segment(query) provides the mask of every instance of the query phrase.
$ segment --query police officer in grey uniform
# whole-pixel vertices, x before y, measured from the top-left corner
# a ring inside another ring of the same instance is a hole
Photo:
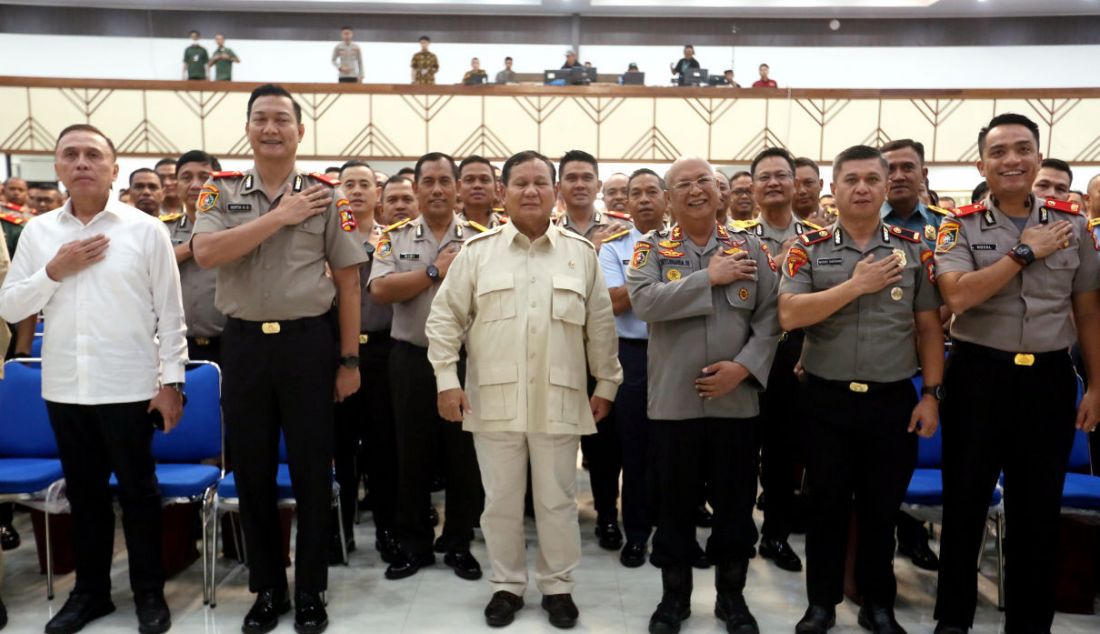
[[[712,166],[700,158],[680,158],[667,173],[671,214],[680,222],[670,230],[652,231],[635,245],[627,278],[629,298],[636,315],[649,324],[648,403],[658,500],[651,562],[662,569],[663,596],[650,621],[650,633],[677,632],[690,613],[695,542],[695,507],[705,481],[715,520],[705,552],[716,568],[716,616],[726,622],[727,631],[745,634],[759,631],[743,597],[748,565],[758,535],[751,514],[756,492],[758,393],[766,386],[779,334],[776,316],[777,288],[776,265],[756,237],[742,230],[730,231],[715,222],[719,196]]]
[[[324,175],[303,173],[295,167],[296,149],[304,133],[300,108],[284,88],[268,84],[256,88],[249,97],[247,131],[256,167],[243,173],[221,173],[202,188],[191,246],[195,260],[201,267],[218,267],[216,305],[228,317],[223,336],[223,408],[234,461],[250,567],[249,588],[259,595],[244,620],[243,632],[253,634],[270,631],[290,607],[282,554],[275,481],[281,431],[285,437],[298,520],[295,562],[295,626],[298,633],[315,634],[326,629],[328,621],[321,595],[326,589],[333,450],[333,404],[358,391],[359,265],[368,258],[355,236],[356,222],[342,195]],[[333,301],[338,301],[338,328],[333,319]]]
[[[483,503],[480,474],[471,434],[440,419],[435,403],[435,376],[427,356],[425,326],[433,298],[463,242],[479,232],[455,216],[456,168],[452,158],[442,153],[428,153],[416,161],[414,185],[421,216],[390,228],[377,246],[369,282],[370,293],[377,303],[393,305],[392,337],[394,341],[389,363],[397,437],[399,477],[395,530],[402,550],[384,573],[388,579],[403,579],[434,563],[432,525],[424,509],[429,507],[437,437],[441,439],[444,469],[447,482],[446,517],[443,530],[434,550],[446,553],[444,561],[460,578],[474,580],[482,576],[480,565],[468,550]]]
[[[979,168],[989,183],[989,196],[979,203],[960,208],[939,226],[934,268],[945,302],[955,315],[950,333],[954,343],[947,366],[943,420],[944,513],[936,610],[937,632],[962,633],[972,626],[977,594],[974,563],[978,555],[993,490],[1003,470],[1007,520],[1012,542],[1006,578],[1006,632],[1050,632],[1053,617],[1059,513],[1067,462],[1076,428],[1092,432],[1100,415],[1100,292],[1100,255],[1076,203],[1034,199],[1030,190],[1041,161],[1038,125],[1019,114],[995,116],[978,134]],[[1090,380],[1076,413],[1077,380],[1067,351],[1078,340]]]
[[[893,571],[894,519],[907,489],[917,457],[917,435],[930,438],[937,425],[943,363],[943,336],[938,314],[940,301],[929,273],[931,257],[918,232],[881,223],[879,211],[886,194],[886,163],[878,149],[855,145],[834,158],[832,188],[841,216],[831,228],[803,234],[788,252],[779,289],[779,319],[785,329],[805,328],[802,362],[807,379],[802,398],[806,412],[807,474],[811,511],[807,534],[807,588],[810,607],[795,629],[799,634],[822,634],[835,623],[835,605],[843,600],[844,570],[849,520],[854,507],[859,536],[855,576],[863,597],[858,624],[878,634],[904,633],[893,616],[896,583]],[[919,365],[923,371],[924,391],[919,401],[911,381]]]

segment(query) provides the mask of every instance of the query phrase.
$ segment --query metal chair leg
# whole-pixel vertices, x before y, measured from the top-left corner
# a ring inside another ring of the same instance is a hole
[[[47,509],[44,513],[46,552],[47,599],[51,602],[54,598],[53,573],[52,541],[51,540],[50,519],[51,515]]]
[[[210,574],[208,582],[208,587],[209,605],[212,609],[216,607],[216,564],[218,544],[218,529],[220,521],[218,499],[215,493],[212,506],[212,538],[209,553],[209,558]]]
[[[989,532],[989,518],[983,524],[983,530],[976,567],[979,573],[981,569],[981,563],[984,556],[985,549]]]
[[[338,488],[335,492],[335,497],[337,513],[338,528],[340,543],[342,554],[342,561],[345,566],[349,565],[349,558],[348,554],[344,527],[342,517],[342,503],[339,496],[339,491]]]
[[[996,520],[996,525],[997,533],[996,537],[998,578],[998,608],[1001,612],[1005,610],[1005,582],[1004,577],[1005,573],[1004,560],[1004,517],[1003,513],[998,513]]]

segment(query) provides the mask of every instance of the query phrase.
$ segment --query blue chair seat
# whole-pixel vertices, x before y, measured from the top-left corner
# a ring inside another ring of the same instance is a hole
[[[942,472],[938,469],[915,469],[910,482],[904,499],[905,503],[926,506],[938,506],[943,504],[943,495]]]
[[[64,477],[60,461],[52,458],[2,458],[0,462],[0,494],[29,494],[47,489],[54,482]]]
[[[1067,473],[1063,491],[1062,504],[1064,508],[1100,511],[1100,477],[1077,473]]]
[[[209,487],[217,482],[220,475],[219,468],[211,465],[193,464],[157,464],[156,473],[162,496],[166,498],[185,498],[201,496]],[[109,483],[112,488],[117,488],[118,484],[116,476],[112,472]]]
[[[290,478],[289,467],[287,464],[279,464],[276,477],[277,498],[281,500],[294,498],[294,495]],[[231,499],[239,497],[238,491],[235,480],[235,474],[231,472],[224,477],[218,485],[218,496],[223,499]]]

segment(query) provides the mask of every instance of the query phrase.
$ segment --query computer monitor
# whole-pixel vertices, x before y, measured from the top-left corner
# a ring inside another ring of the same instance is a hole
[[[621,75],[621,85],[645,85],[645,72],[628,72]]]
[[[684,85],[693,86],[705,85],[708,81],[709,75],[708,69],[698,68],[693,68],[687,70],[684,74],[685,78]]]
[[[550,70],[544,70],[544,84],[551,85],[587,85],[596,81],[597,73],[597,69],[593,67],[588,68],[577,66],[576,67]]]
[[[708,85],[713,86],[726,86],[730,85],[726,79],[724,75],[710,75],[708,79]]]
[[[571,73],[571,69],[553,69],[544,71],[544,84],[549,85],[566,85],[569,81]]]

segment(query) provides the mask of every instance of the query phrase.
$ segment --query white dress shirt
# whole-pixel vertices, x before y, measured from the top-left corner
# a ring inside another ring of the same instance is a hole
[[[160,220],[111,198],[104,209],[84,225],[72,214],[71,203],[35,218],[25,226],[11,269],[0,290],[0,316],[13,324],[42,310],[45,319],[42,397],[49,401],[86,405],[134,402],[152,399],[161,383],[183,382],[187,353],[179,275],[168,233]],[[104,259],[58,282],[46,274],[46,266],[64,243],[91,237],[102,233],[110,239]]]

